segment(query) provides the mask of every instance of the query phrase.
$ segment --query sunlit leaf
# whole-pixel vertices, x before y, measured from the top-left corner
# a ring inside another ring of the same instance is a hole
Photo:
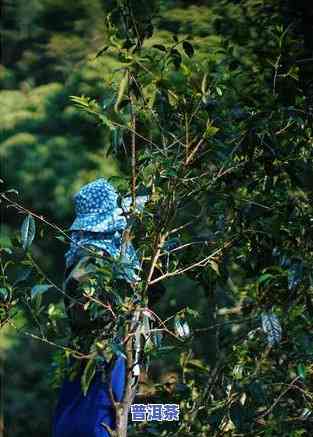
[[[209,263],[212,269],[219,275],[220,275],[219,266],[217,262],[212,259],[212,260],[209,261]]]
[[[266,274],[262,274],[258,279],[257,281],[261,286],[261,284],[265,284],[269,282],[273,277],[273,275],[269,273],[264,273]]]
[[[176,334],[180,337],[182,338],[186,338],[190,336],[191,332],[190,333],[190,328],[186,320],[178,317],[176,317],[175,320],[174,325]]]
[[[8,254],[11,255],[13,253],[11,249],[7,247],[3,248],[1,248],[1,251],[3,251]]]
[[[121,110],[120,105],[122,102],[124,98],[125,92],[126,92],[129,80],[127,79],[129,78],[128,73],[125,73],[120,83],[116,100],[114,107],[115,111],[118,112]]]
[[[12,193],[18,195],[19,194],[17,190],[15,189],[10,189],[4,192],[8,193]]]
[[[216,87],[217,94],[220,96],[222,96],[223,93],[221,88],[220,87]]]

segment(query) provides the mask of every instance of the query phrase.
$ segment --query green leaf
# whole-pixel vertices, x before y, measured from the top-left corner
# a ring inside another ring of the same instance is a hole
[[[259,284],[260,285],[267,282],[274,277],[273,276],[273,275],[269,273],[264,273],[266,274],[263,274],[259,277],[257,281]]]
[[[96,360],[92,359],[93,360],[89,360],[84,370],[81,380],[81,385],[84,396],[86,396],[87,393],[93,378],[95,374],[96,368]]]
[[[57,239],[62,242],[64,242],[68,241],[63,235],[59,235],[55,237]]]
[[[97,58],[102,55],[102,54],[108,50],[109,46],[105,46],[99,51],[98,51],[95,57],[96,58]]]
[[[220,275],[219,266],[217,262],[212,259],[212,260],[209,261],[209,263],[212,269],[219,275]]]
[[[183,44],[183,48],[186,54],[190,57],[192,57],[194,54],[194,49],[191,43],[190,43],[186,41],[184,41]]]
[[[17,190],[15,189],[8,189],[10,190],[6,190],[5,193],[12,193],[18,195],[19,194]]]
[[[207,75],[208,77],[207,73],[205,73],[203,78],[202,80],[201,87],[201,91],[204,96],[207,94]]]
[[[27,250],[31,245],[33,241],[35,236],[36,228],[35,222],[33,216],[29,213],[26,218],[24,220],[21,227],[21,236],[22,246],[24,250]]]
[[[72,95],[68,97],[70,98],[70,100],[78,106],[78,107],[87,109],[89,108],[89,104],[91,99],[84,96],[76,96]]]
[[[54,315],[55,311],[55,305],[53,304],[49,304],[48,310],[48,314],[50,317]]]
[[[205,365],[206,364],[202,361],[198,359],[192,359],[188,361],[187,365],[190,366],[194,367],[200,370],[205,372],[209,372],[209,366]]]
[[[36,296],[37,295],[45,293],[48,289],[52,288],[53,286],[49,284],[38,284],[40,285],[35,285],[31,290],[31,296],[32,298]]]
[[[135,45],[134,41],[133,41],[129,39],[128,39],[125,41],[124,42],[122,46],[122,49],[129,49]]]
[[[155,44],[154,43],[153,48],[155,48],[161,51],[166,52],[166,50],[165,46],[159,44]]]
[[[126,106],[131,103],[130,100],[131,99],[124,99],[120,102],[119,106],[119,110],[121,110]]]
[[[199,312],[189,307],[186,307],[186,314],[187,314],[192,317],[196,319],[200,317],[200,316]]]
[[[0,288],[0,296],[3,300],[7,300],[6,299],[8,295],[8,290],[5,288]]]
[[[217,94],[220,96],[222,96],[223,92],[222,94],[222,89],[220,87],[216,87]]]
[[[173,177],[177,176],[177,173],[175,169],[174,168],[170,168],[166,170],[166,174],[167,176],[171,176]]]
[[[128,184],[128,180],[124,177],[118,176],[112,176],[108,178],[108,181],[114,185],[120,192],[127,191],[129,186]],[[120,197],[119,200],[117,201],[120,201]]]
[[[204,138],[208,138],[214,136],[219,130],[220,129],[212,125],[208,125],[206,129],[204,134]]]
[[[111,129],[115,129],[115,127],[111,121],[106,115],[102,114],[97,114],[97,115],[103,124]]]
[[[11,249],[7,247],[6,248],[2,248],[1,250],[10,255],[13,253]]]
[[[32,271],[32,269],[30,268],[28,269],[20,269],[17,273],[16,278],[13,284],[13,286],[15,286],[19,283],[25,281],[29,276]]]
[[[303,363],[299,363],[297,367],[297,372],[299,377],[303,380],[305,380],[306,376],[306,368]]]
[[[175,316],[174,326],[176,335],[177,335],[182,338],[188,338],[190,335],[190,328],[187,322],[184,318],[176,317]]]
[[[120,104],[122,103],[124,96],[125,93],[127,89],[128,83],[128,73],[126,72],[121,81],[120,84],[116,101],[114,108],[116,112],[119,112],[120,108]]]
[[[172,61],[176,69],[179,69],[180,65],[181,65],[182,59],[181,55],[177,49],[171,49],[171,55]]]

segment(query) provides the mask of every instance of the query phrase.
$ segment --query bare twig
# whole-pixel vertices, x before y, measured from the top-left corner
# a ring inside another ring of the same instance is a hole
[[[289,386],[282,392],[281,393],[273,403],[270,408],[267,409],[263,414],[258,417],[260,418],[258,419],[263,418],[271,413],[276,406],[280,401],[285,394],[294,387],[295,382],[297,382],[300,378],[300,376],[298,376],[294,378]]]
[[[149,284],[153,284],[170,277],[176,276],[180,275],[197,267],[203,267],[207,266],[211,259],[228,247],[235,241],[235,238],[228,242],[220,248],[216,250],[211,254],[203,259],[187,267],[180,269],[178,269],[172,272],[168,272],[160,276],[155,279],[150,281]]]

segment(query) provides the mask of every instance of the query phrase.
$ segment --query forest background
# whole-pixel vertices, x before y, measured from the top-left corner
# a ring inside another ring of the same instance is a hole
[[[192,383],[177,385],[184,367],[184,375],[213,374],[225,346],[224,340],[231,336],[235,345],[250,334],[251,343],[234,352],[232,370],[227,369],[223,381],[226,385],[229,371],[238,385],[225,403],[217,396],[208,417],[200,418],[194,435],[251,435],[311,435],[312,373],[312,288],[310,272],[311,250],[312,134],[312,66],[313,44],[312,34],[313,10],[303,1],[293,1],[229,0],[177,1],[163,0],[154,21],[155,29],[149,45],[167,46],[179,39],[186,39],[193,45],[185,47],[185,55],[193,63],[208,63],[208,77],[214,88],[204,103],[214,122],[207,134],[217,138],[215,145],[230,144],[243,131],[245,140],[231,153],[240,161],[250,154],[249,164],[228,175],[221,190],[237,193],[245,187],[244,197],[236,197],[227,213],[218,212],[209,232],[225,232],[240,217],[245,229],[251,229],[256,222],[268,239],[259,238],[257,231],[247,241],[247,252],[238,253],[232,275],[217,261],[211,264],[214,286],[206,288],[194,278],[186,277],[166,281],[167,292],[158,306],[159,314],[165,318],[187,306],[200,313],[192,327],[200,332],[193,339],[193,356],[188,361],[181,351],[160,356],[152,364],[151,378],[163,386],[165,393],[187,389],[192,402],[198,398],[196,376]],[[122,160],[107,153],[112,140],[107,129],[76,108],[69,96],[87,95],[103,105],[108,95],[107,79],[118,65],[117,59],[107,52],[97,56],[104,45],[107,29],[105,25],[108,3],[100,0],[28,0],[9,0],[2,3],[1,108],[0,150],[2,190],[17,189],[22,204],[66,230],[73,218],[72,195],[85,183],[102,176],[118,181],[126,171]],[[1,331],[2,387],[2,412],[7,435],[17,437],[27,434],[50,436],[52,410],[58,393],[52,388],[54,348],[18,333],[8,325]],[[35,241],[31,252],[42,269],[59,284],[63,282],[65,245],[51,232],[46,232],[44,238]],[[251,317],[273,308],[281,319],[286,315],[282,350],[272,357],[266,347],[266,336],[254,339],[259,325],[244,325],[241,317]],[[23,217],[11,208],[1,208],[1,248],[11,249]],[[256,186],[263,186],[261,197],[267,207],[252,202],[238,205],[249,192],[246,178],[250,176]],[[251,349],[255,356],[267,363],[254,380],[245,380],[243,367],[251,365]],[[284,383],[293,385],[296,379],[297,385],[278,412],[267,409],[282,393]],[[60,296],[56,290],[49,290],[45,303],[52,313],[61,309]],[[255,411],[260,408],[259,421],[252,430],[250,408]],[[17,319],[18,327],[33,322],[26,313]],[[184,81],[174,72],[170,79],[176,87]],[[279,387],[268,395],[264,385],[277,383]],[[259,166],[257,170],[249,167],[254,152]],[[279,374],[278,366],[285,366],[286,373]],[[221,146],[222,159],[230,159]],[[257,286],[262,288],[262,299],[258,298]],[[176,68],[188,68],[188,61],[184,62]],[[200,224],[196,230],[199,237],[203,232]],[[208,199],[214,204],[218,201],[212,196]],[[242,275],[241,267],[250,274]],[[289,418],[289,409],[296,413]],[[263,357],[264,349],[270,357]],[[265,270],[274,265],[276,270]],[[266,208],[276,211],[268,214]]]

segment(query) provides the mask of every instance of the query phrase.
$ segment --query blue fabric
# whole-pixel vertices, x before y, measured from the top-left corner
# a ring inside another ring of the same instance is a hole
[[[67,269],[82,256],[83,247],[92,245],[105,251],[118,261],[115,266],[118,277],[124,279],[129,283],[139,281],[140,263],[133,245],[129,242],[123,241],[122,235],[127,226],[127,220],[123,214],[127,213],[130,209],[131,203],[131,198],[127,197],[121,200],[121,209],[118,205],[118,194],[112,185],[102,177],[82,187],[81,189],[74,197],[76,217],[70,228],[72,232],[70,249],[65,255]],[[139,211],[143,209],[144,205],[148,199],[148,196],[138,196],[136,199],[136,207]]]
[[[79,192],[75,194],[74,199],[76,215],[76,218],[69,230],[81,230],[97,232],[110,232],[117,229],[124,229],[126,226],[126,221],[125,217],[121,216],[122,209],[117,206],[118,194],[112,185],[102,177],[82,187]]]
[[[74,198],[76,217],[69,230],[80,230],[96,232],[111,232],[117,230],[122,230],[126,228],[127,222],[123,214],[129,212],[132,202],[131,197],[126,197],[121,200],[121,207],[118,206],[119,195],[113,186],[105,178],[100,178],[83,186],[78,193],[75,194]],[[145,195],[135,197],[135,206],[138,211],[142,211],[145,204],[149,197]]]
[[[87,246],[90,250],[90,246],[103,250],[117,261],[111,265],[117,278],[124,279],[130,283],[139,281],[140,279],[138,274],[140,270],[140,264],[135,249],[131,243],[123,242],[121,233],[117,231],[113,234],[109,234],[96,232],[80,231],[72,231],[71,236],[72,241],[69,250],[65,255],[67,268],[76,263],[81,257],[90,253],[83,248]]]
[[[110,428],[115,429],[115,423],[114,410],[109,393],[108,384],[101,381],[101,372],[97,371],[86,395],[84,395],[81,389],[80,376],[73,381],[65,380],[60,392],[58,404],[55,411],[53,426],[53,437],[109,437],[108,433],[101,423],[107,424]],[[126,360],[122,357],[118,357],[111,373],[111,382],[113,394],[116,401],[121,401],[123,394],[125,385],[126,371]]]

